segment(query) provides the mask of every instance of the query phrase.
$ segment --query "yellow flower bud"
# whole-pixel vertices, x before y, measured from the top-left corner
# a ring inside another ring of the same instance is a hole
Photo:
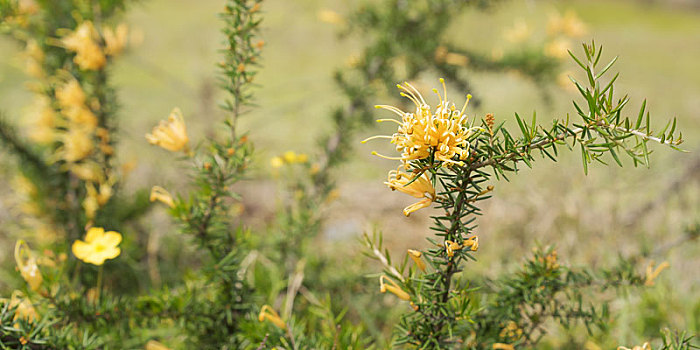
[[[287,327],[284,321],[280,317],[278,313],[268,305],[264,305],[261,309],[258,318],[259,322],[263,322],[267,320],[271,322],[280,329],[285,330]]]
[[[154,186],[151,191],[149,200],[152,202],[157,200],[167,205],[172,208],[175,208],[175,203],[172,197],[168,191],[163,188],[159,186]]]
[[[408,253],[409,257],[413,260],[415,264],[421,271],[425,272],[426,266],[425,262],[421,259],[422,253],[419,251],[408,249]]]
[[[411,299],[410,295],[398,286],[395,282],[383,274],[380,278],[380,292],[385,293],[388,291],[394,294],[399,298],[407,301]]]
[[[20,273],[29,286],[32,291],[37,291],[40,287],[43,281],[40,269],[38,269],[37,260],[32,254],[27,244],[23,240],[19,240],[16,244],[14,252],[16,263]]]

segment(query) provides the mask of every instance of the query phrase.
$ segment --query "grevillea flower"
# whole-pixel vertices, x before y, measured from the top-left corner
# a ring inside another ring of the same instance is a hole
[[[121,251],[118,246],[123,237],[118,232],[112,231],[105,232],[104,228],[93,227],[88,230],[84,241],[80,240],[75,241],[72,246],[72,252],[77,258],[87,263],[98,265],[102,265],[105,260],[115,258],[120,255]]]
[[[646,272],[645,281],[644,286],[652,286],[656,283],[654,281],[662,271],[671,265],[666,261],[663,262],[656,267],[656,269],[653,269],[654,263],[653,259],[647,267]]]
[[[97,41],[99,39],[99,35],[95,29],[91,21],[84,21],[72,32],[64,36],[61,41],[65,48],[76,53],[74,61],[81,69],[88,70],[97,70],[102,68],[106,63],[106,59],[105,55]]]
[[[168,117],[168,121],[161,121],[153,130],[151,134],[146,134],[146,138],[150,144],[157,145],[170,151],[176,152],[181,150],[186,153],[188,152],[188,141],[189,141],[182,113],[179,108],[174,108]]]
[[[436,198],[435,189],[425,173],[419,178],[414,181],[414,175],[401,172],[397,169],[389,172],[388,179],[385,183],[390,188],[410,195],[417,198],[421,198],[421,200],[403,209],[404,215],[408,216],[416,210],[430,206],[435,199]]]
[[[128,33],[129,31],[127,25],[122,22],[113,29],[110,27],[103,27],[103,33],[105,44],[105,54],[112,56],[118,55],[123,51],[126,46],[128,39]]]
[[[407,252],[409,256],[414,262],[417,267],[422,271],[425,272],[426,266],[425,262],[421,259],[422,253],[418,251],[412,249],[408,249]]]
[[[433,156],[435,160],[449,164],[461,164],[469,155],[469,144],[467,140],[472,133],[476,129],[467,124],[467,117],[465,110],[471,97],[469,94],[462,110],[457,110],[454,104],[448,101],[444,79],[439,79],[443,86],[444,95],[440,95],[436,89],[432,90],[438,95],[440,102],[433,112],[418,90],[407,82],[402,85],[398,85],[402,96],[411,100],[416,106],[415,112],[405,112],[394,106],[380,105],[375,107],[389,110],[400,116],[402,120],[388,119],[379,119],[378,122],[390,121],[399,124],[397,133],[390,136],[380,135],[368,138],[363,143],[375,138],[386,138],[396,145],[396,149],[401,153],[401,157],[388,157],[373,153],[384,158],[401,160],[405,163],[415,160],[426,159]]]
[[[42,275],[38,268],[37,259],[32,254],[27,244],[23,240],[19,240],[16,244],[14,253],[17,266],[20,273],[29,286],[32,291],[37,291],[40,287],[43,281]]]
[[[172,208],[176,206],[173,199],[169,192],[163,188],[159,186],[154,186],[151,191],[149,200],[152,202],[157,200],[167,205]]]
[[[260,313],[258,318],[259,322],[263,322],[267,320],[271,322],[279,328],[283,330],[287,328],[285,323],[274,309],[268,305],[264,305],[261,309]]]
[[[385,293],[388,291],[394,294],[399,298],[407,301],[411,299],[410,295],[398,286],[395,282],[383,274],[380,278],[380,292]]]

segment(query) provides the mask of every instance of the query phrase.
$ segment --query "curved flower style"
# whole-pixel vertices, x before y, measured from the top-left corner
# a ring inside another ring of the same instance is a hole
[[[175,208],[175,203],[170,193],[162,187],[158,186],[154,186],[151,191],[149,199],[152,203],[157,200],[167,205],[172,208]]]
[[[285,323],[274,309],[268,305],[264,305],[261,309],[258,318],[259,322],[263,322],[267,320],[271,322],[280,329],[285,330],[287,327]]]
[[[170,151],[176,152],[181,150],[186,153],[188,152],[188,141],[189,141],[182,113],[179,108],[174,108],[170,114],[167,121],[161,121],[153,130],[151,134],[146,134],[146,138],[149,143],[159,146]]]
[[[476,128],[467,125],[467,117],[465,110],[472,95],[467,95],[467,99],[462,109],[458,111],[454,104],[448,101],[444,79],[439,79],[443,86],[444,95],[440,95],[437,90],[433,89],[441,100],[433,112],[417,89],[407,82],[402,85],[397,85],[401,91],[401,96],[408,98],[417,106],[415,112],[405,112],[393,106],[383,105],[375,106],[378,108],[390,110],[400,116],[402,120],[388,119],[379,119],[378,122],[391,121],[399,124],[398,131],[391,136],[381,135],[368,138],[362,143],[375,138],[388,138],[396,147],[397,151],[401,152],[401,156],[396,158],[382,156],[373,151],[373,154],[386,158],[401,160],[405,163],[414,160],[425,159],[433,156],[437,160],[449,164],[460,164],[468,157],[469,147],[468,138]]]
[[[32,254],[27,244],[23,240],[19,240],[16,244],[14,254],[17,266],[20,273],[29,286],[32,291],[37,291],[40,287],[43,281],[42,275],[38,268],[37,259]]]
[[[408,216],[415,211],[430,206],[435,199],[436,198],[435,189],[425,173],[419,178],[414,181],[413,179],[413,175],[404,173],[398,170],[389,171],[388,180],[384,183],[390,188],[405,193],[417,198],[422,198],[422,200],[407,207],[403,210],[404,215]]]
[[[73,254],[79,259],[87,263],[93,264],[98,266],[103,264],[105,260],[115,258],[121,254],[121,249],[117,247],[122,240],[122,236],[118,232],[112,231],[105,232],[104,228],[93,227],[88,230],[84,241],[78,240],[73,243],[72,248]]]
[[[388,291],[396,295],[400,299],[408,301],[411,299],[410,295],[398,286],[395,282],[383,274],[380,278],[380,292],[385,293]]]

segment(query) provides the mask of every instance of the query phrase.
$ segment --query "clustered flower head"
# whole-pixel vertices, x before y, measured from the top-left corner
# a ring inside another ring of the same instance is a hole
[[[76,53],[74,61],[81,69],[88,70],[97,70],[103,68],[106,63],[106,57],[98,42],[99,36],[91,21],[84,21],[72,32],[62,38],[62,42],[65,48]]]
[[[415,160],[426,159],[433,156],[435,160],[451,165],[456,164],[462,164],[469,154],[469,146],[468,139],[474,130],[467,122],[466,108],[471,97],[469,94],[466,101],[461,110],[457,110],[454,104],[448,101],[444,79],[439,79],[443,86],[444,95],[440,95],[435,88],[433,90],[441,100],[433,112],[419,91],[408,82],[397,86],[402,91],[400,95],[411,100],[416,106],[415,112],[405,112],[394,106],[380,105],[375,107],[389,110],[400,116],[402,120],[388,119],[381,119],[377,121],[391,121],[399,124],[398,131],[390,137],[381,135],[369,138],[363,142],[376,138],[389,138],[401,154],[400,158],[384,157],[391,159],[400,159],[405,163]]]

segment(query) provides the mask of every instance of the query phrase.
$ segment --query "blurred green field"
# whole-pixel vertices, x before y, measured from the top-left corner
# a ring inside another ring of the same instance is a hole
[[[521,18],[533,29],[533,42],[543,39],[549,13],[574,10],[589,27],[588,38],[605,46],[604,58],[620,57],[615,69],[621,72],[617,89],[630,93],[632,114],[644,97],[658,124],[675,116],[686,141],[682,146],[690,153],[675,152],[655,145],[651,169],[594,165],[585,177],[577,151],[561,157],[561,165],[542,159],[533,170],[526,169],[511,182],[497,182],[494,198],[487,203],[479,223],[480,249],[477,262],[466,276],[497,276],[497,272],[518,265],[535,244],[557,245],[561,259],[577,265],[601,266],[613,262],[619,254],[627,255],[673,242],[683,234],[684,227],[700,221],[700,166],[687,170],[700,159],[700,10],[640,1],[506,1],[498,8],[487,13],[471,10],[452,30],[452,41],[487,52],[509,45],[502,37],[505,29]],[[184,111],[191,139],[199,141],[217,133],[223,115],[216,106],[219,96],[216,88],[218,52],[222,39],[216,14],[222,6],[221,1],[151,0],[134,4],[125,21],[144,32],[145,42],[120,60],[113,73],[122,106],[119,156],[124,162],[134,160],[139,164],[126,183],[129,191],[158,184],[169,186],[184,183],[171,159],[147,143],[143,136],[176,105]],[[245,181],[240,187],[251,226],[263,226],[275,207],[275,187],[268,164],[269,158],[290,149],[313,155],[317,137],[330,129],[328,114],[342,100],[332,81],[332,70],[345,64],[360,47],[359,38],[338,41],[335,26],[319,21],[316,13],[323,8],[343,13],[352,8],[354,1],[270,0],[264,3],[264,58],[256,92],[258,106],[243,118],[241,128],[249,130],[258,156],[254,173],[268,180]],[[325,233],[330,243],[361,250],[355,239],[364,231],[382,230],[393,251],[427,246],[428,209],[406,218],[400,212],[413,198],[388,191],[382,183],[394,163],[369,156],[376,145],[359,145],[360,139],[380,132],[369,129],[359,137],[353,160],[339,171],[340,198],[329,206]],[[662,325],[700,332],[700,247],[693,241],[654,258],[671,262],[671,268],[662,274],[656,287],[613,304],[621,312],[613,335],[621,342],[636,342],[638,335],[655,336]],[[553,84],[549,88],[554,102],[548,105],[534,84],[517,74],[487,74],[471,71],[480,106],[469,114],[495,113],[497,120],[511,120],[515,112],[528,115],[535,109],[542,120],[564,117],[572,108],[573,93]],[[3,37],[0,41],[0,109],[19,124],[31,97],[22,86],[28,81],[19,64],[17,46]],[[13,238],[0,230],[0,259],[10,256]],[[172,234],[157,213],[150,225],[164,234]],[[437,84],[437,76],[424,76],[421,83],[429,88]],[[9,180],[0,193],[8,193]],[[381,95],[376,103],[389,102]],[[2,220],[13,220],[6,213]],[[463,94],[453,90],[452,97]]]

